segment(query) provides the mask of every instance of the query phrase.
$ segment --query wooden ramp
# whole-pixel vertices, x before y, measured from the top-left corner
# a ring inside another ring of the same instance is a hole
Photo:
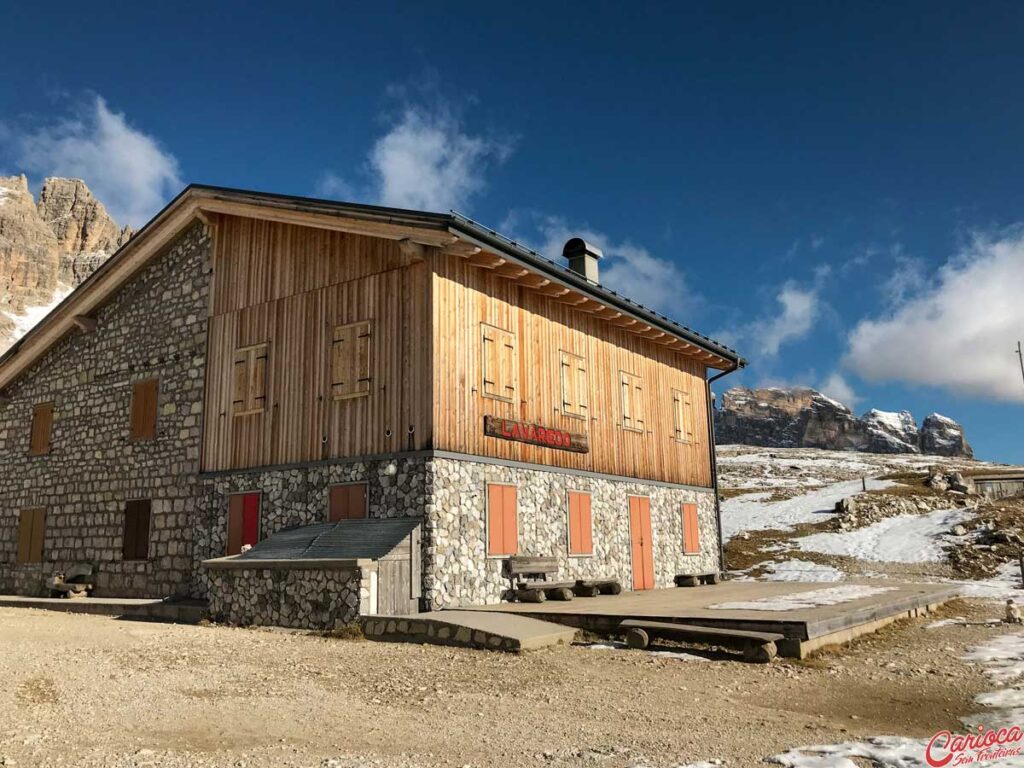
[[[645,620],[778,634],[785,638],[777,644],[780,655],[801,658],[822,646],[841,644],[901,618],[912,617],[928,612],[957,595],[957,587],[953,585],[883,581],[816,583],[730,581],[719,584],[689,588],[681,587],[624,593],[620,595],[535,604],[511,603],[472,607],[464,610],[486,613],[497,612],[546,620],[601,634],[621,634],[619,625],[628,620]],[[833,603],[814,604],[814,597],[830,590],[858,587],[865,587],[861,596]]]
[[[574,628],[528,617],[499,613],[451,610],[404,616],[367,616],[360,619],[364,634],[368,639],[377,641],[408,642],[458,646],[510,652],[519,652],[572,642],[577,632]]]

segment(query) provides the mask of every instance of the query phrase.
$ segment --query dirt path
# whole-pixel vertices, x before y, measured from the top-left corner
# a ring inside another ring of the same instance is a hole
[[[759,765],[763,757],[803,744],[827,743],[880,734],[926,736],[943,727],[960,728],[956,716],[974,710],[973,696],[989,687],[979,672],[957,660],[966,645],[1006,631],[1002,628],[949,626],[926,631],[926,621],[906,622],[861,640],[841,653],[806,662],[753,666],[725,660],[694,662],[655,657],[639,652],[568,647],[517,656],[424,646],[381,644],[270,631],[164,625],[19,609],[0,609],[0,765],[9,766],[458,766],[668,766],[700,760],[725,759],[729,766]],[[998,606],[956,603],[943,613],[987,618],[997,614]]]

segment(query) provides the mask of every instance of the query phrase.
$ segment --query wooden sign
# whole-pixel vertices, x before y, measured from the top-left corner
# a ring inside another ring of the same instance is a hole
[[[488,436],[561,450],[582,453],[589,452],[588,436],[584,433],[574,433],[564,430],[488,415],[484,419],[484,433]]]

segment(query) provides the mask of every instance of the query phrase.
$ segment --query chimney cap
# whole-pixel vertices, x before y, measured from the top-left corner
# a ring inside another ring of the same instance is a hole
[[[563,257],[569,259],[576,257],[587,255],[591,256],[597,259],[603,258],[603,253],[599,248],[587,242],[579,237],[575,237],[568,240],[563,247]]]

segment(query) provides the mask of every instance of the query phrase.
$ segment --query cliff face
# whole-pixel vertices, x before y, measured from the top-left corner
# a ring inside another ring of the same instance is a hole
[[[30,191],[26,177],[0,177],[0,353],[5,349],[52,306],[87,277],[131,236],[131,229],[119,227],[81,180],[52,178],[44,180],[37,205]]]
[[[844,405],[814,390],[806,388],[774,388],[753,390],[737,386],[723,394],[721,409],[715,412],[716,439],[721,445],[730,443],[776,447],[805,447],[878,453],[923,453],[939,455],[972,457],[973,453],[963,434],[963,428],[954,421],[938,414],[928,416],[919,430],[910,412],[891,413],[873,409],[858,418]]]

